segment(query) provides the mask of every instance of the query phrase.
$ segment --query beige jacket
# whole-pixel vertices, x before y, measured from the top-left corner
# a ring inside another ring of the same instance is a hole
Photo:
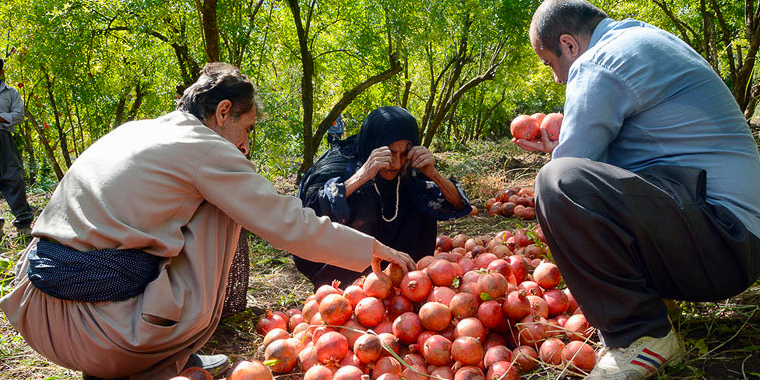
[[[159,277],[148,285],[143,295],[119,302],[87,303],[60,300],[42,293],[30,284],[22,267],[15,290],[0,301],[0,308],[32,347],[56,363],[100,377],[114,377],[135,374],[134,378],[161,378],[176,374],[189,355],[205,343],[218,323],[223,301],[225,284],[240,225],[276,247],[305,258],[359,271],[371,264],[374,238],[316,215],[311,209],[303,208],[298,198],[277,194],[272,186],[235,147],[189,114],[173,112],[158,119],[132,122],[119,127],[96,142],[77,159],[58,186],[34,227],[33,236],[49,238],[78,250],[138,248],[165,258]],[[178,322],[170,327],[152,325],[141,318],[143,313]]]

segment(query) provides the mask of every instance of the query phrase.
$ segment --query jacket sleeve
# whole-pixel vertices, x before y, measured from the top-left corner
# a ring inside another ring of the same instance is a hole
[[[340,224],[331,222],[328,217],[318,217],[312,209],[303,207],[300,198],[278,194],[269,181],[254,171],[253,165],[231,144],[221,144],[208,155],[205,161],[199,168],[194,180],[196,187],[205,199],[219,208],[245,228],[267,241],[276,248],[285,250],[304,259],[325,263],[356,271],[362,271],[370,265],[375,240],[370,236]]]
[[[8,112],[0,112],[0,116],[8,122],[0,124],[4,127],[9,128],[21,123],[24,119],[24,105],[23,100],[17,90],[9,88],[8,95],[10,98],[10,108]]]

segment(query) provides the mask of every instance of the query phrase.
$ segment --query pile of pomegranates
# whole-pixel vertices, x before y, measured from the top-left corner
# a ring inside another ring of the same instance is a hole
[[[366,377],[375,380],[426,380],[430,378],[453,380],[484,380],[519,379],[521,374],[533,371],[538,367],[582,375],[595,366],[594,330],[590,327],[569,290],[563,287],[559,270],[548,258],[540,227],[530,230],[503,231],[488,239],[459,235],[438,237],[435,252],[419,260],[417,270],[406,273],[393,263],[380,273],[373,273],[342,289],[336,284],[322,286],[307,298],[302,308],[267,313],[257,324],[258,332],[264,336],[265,362],[275,374],[302,372],[304,380],[360,380]]]
[[[526,220],[534,220],[536,217],[534,191],[530,188],[511,187],[505,190],[501,190],[497,192],[494,197],[488,199],[485,206],[486,209],[490,215],[499,215],[507,217],[513,216]]]

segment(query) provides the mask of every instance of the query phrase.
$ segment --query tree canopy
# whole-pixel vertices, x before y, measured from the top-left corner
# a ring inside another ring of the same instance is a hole
[[[31,180],[59,179],[79,154],[98,138],[128,120],[154,117],[172,110],[182,91],[196,79],[203,63],[220,60],[235,64],[257,84],[267,113],[254,134],[254,159],[267,176],[306,171],[324,145],[322,136],[337,117],[342,114],[349,134],[356,133],[366,113],[384,104],[407,107],[419,120],[422,143],[435,148],[455,148],[470,140],[509,137],[509,120],[521,113],[562,111],[564,88],[554,83],[550,68],[543,67],[528,43],[527,30],[538,0],[374,0],[193,0],[165,1],[151,0],[23,0],[10,0],[0,4],[0,14],[8,26],[0,38],[8,84],[19,89],[26,104],[27,120],[17,128],[17,136]],[[670,31],[694,47],[725,81],[749,119],[760,94],[754,63],[760,41],[760,8],[757,3],[712,0],[638,1],[598,0],[596,4],[614,18],[634,17]]]

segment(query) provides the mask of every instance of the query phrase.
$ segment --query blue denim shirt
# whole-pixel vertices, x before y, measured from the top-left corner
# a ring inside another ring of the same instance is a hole
[[[565,113],[558,145],[552,157],[580,157],[608,163],[634,172],[653,165],[674,165],[700,168],[707,171],[707,202],[724,206],[733,212],[753,234],[760,237],[760,160],[756,143],[735,100],[727,87],[704,59],[685,43],[671,34],[643,22],[632,19],[617,21],[605,18],[595,29],[588,49],[571,65],[566,92]]]
[[[0,81],[0,117],[6,120],[7,123],[0,122],[0,129],[13,133],[14,131],[14,126],[20,123],[24,120],[24,107],[23,100],[17,90],[7,86],[4,81]]]

